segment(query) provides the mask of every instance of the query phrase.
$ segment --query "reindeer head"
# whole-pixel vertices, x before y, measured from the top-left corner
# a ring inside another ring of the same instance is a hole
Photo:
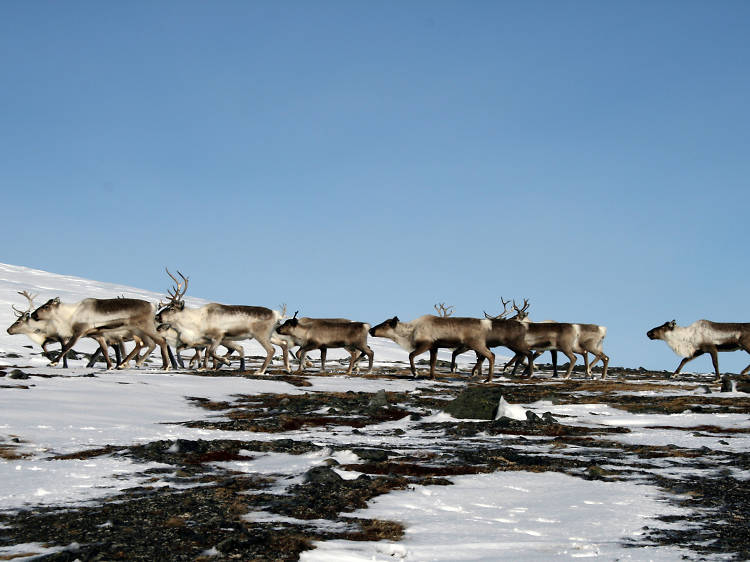
[[[514,299],[513,302],[513,308],[516,312],[516,315],[512,319],[520,321],[526,321],[529,315],[527,311],[530,305],[528,299],[524,298],[524,302],[522,308],[518,308]]]
[[[188,284],[188,278],[178,271],[178,275],[183,279],[180,281],[176,278],[165,268],[167,275],[177,284],[167,291],[169,299],[165,302],[159,302],[158,307],[159,311],[156,315],[156,319],[158,323],[163,323],[168,322],[174,312],[178,312],[183,310],[185,306],[185,302],[183,298],[186,292]]]
[[[30,322],[33,308],[33,300],[37,295],[32,295],[27,291],[25,290],[17,293],[23,296],[28,300],[28,307],[24,312],[11,304],[13,311],[16,316],[16,321],[6,330],[10,334],[16,334],[24,332],[23,327]]]
[[[297,315],[299,311],[296,311],[293,317],[288,319],[278,326],[276,330],[279,334],[284,335],[292,335],[293,330],[299,325],[299,320],[297,319]]]
[[[59,297],[56,297],[47,301],[44,305],[41,306],[31,313],[31,319],[36,320],[47,320],[51,318],[60,305],[61,301]]]
[[[652,329],[647,332],[647,337],[652,340],[657,339],[664,339],[664,336],[675,329],[676,325],[676,320],[672,320]]]
[[[369,330],[369,334],[374,337],[390,337],[398,325],[400,321],[398,317],[394,315],[394,317],[383,322],[373,327]]]

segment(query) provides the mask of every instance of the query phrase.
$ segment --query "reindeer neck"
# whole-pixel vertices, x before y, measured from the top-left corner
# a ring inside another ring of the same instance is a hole
[[[684,357],[688,357],[693,355],[697,348],[696,344],[694,340],[695,336],[695,330],[691,327],[686,327],[676,326],[674,329],[665,333],[664,340],[677,355]]]

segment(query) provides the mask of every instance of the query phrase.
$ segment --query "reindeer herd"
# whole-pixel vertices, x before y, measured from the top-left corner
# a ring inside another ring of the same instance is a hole
[[[256,374],[265,374],[277,347],[281,348],[285,371],[290,372],[289,355],[297,346],[298,373],[304,370],[308,351],[319,350],[321,357],[320,371],[325,371],[327,349],[344,348],[351,354],[347,375],[362,358],[368,358],[368,372],[373,368],[374,353],[368,344],[368,335],[392,340],[409,352],[410,371],[416,376],[415,357],[429,350],[430,376],[434,379],[438,349],[453,349],[451,372],[455,371],[457,354],[474,351],[477,359],[471,375],[481,375],[484,359],[489,363],[487,381],[492,381],[495,364],[494,347],[506,347],[515,354],[502,370],[513,364],[513,374],[524,359],[529,378],[534,375],[534,360],[545,351],[551,351],[554,371],[557,376],[557,352],[563,353],[569,360],[565,378],[570,377],[579,354],[583,357],[586,374],[591,377],[591,369],[598,361],[602,361],[602,378],[606,377],[609,358],[601,349],[607,330],[605,326],[550,321],[532,322],[528,316],[529,301],[525,298],[522,306],[501,299],[503,311],[497,315],[484,314],[485,318],[453,317],[453,306],[435,305],[437,315],[425,315],[405,323],[395,316],[375,326],[342,318],[287,317],[285,305],[280,311],[263,307],[210,303],[197,308],[186,308],[184,299],[189,279],[178,271],[179,279],[166,270],[174,284],[168,292],[167,300],[156,305],[144,300],[127,298],[98,299],[90,298],[69,305],[54,297],[36,309],[33,304],[34,296],[26,291],[20,292],[29,302],[25,311],[12,307],[18,319],[7,330],[9,334],[25,334],[49,356],[48,344],[58,342],[62,350],[50,361],[53,366],[61,361],[67,367],[67,354],[82,337],[98,341],[99,349],[88,364],[92,366],[100,352],[109,368],[126,368],[133,359],[139,367],[156,347],[160,348],[163,369],[183,367],[180,351],[194,349],[188,368],[197,362],[198,368],[206,370],[210,359],[214,369],[230,364],[230,357],[237,351],[241,370],[245,371],[245,356],[241,341],[255,338],[267,354]],[[662,339],[683,359],[673,375],[677,375],[687,362],[705,353],[710,353],[717,380],[720,376],[717,352],[743,349],[750,354],[750,323],[719,323],[701,320],[682,328],[673,320],[646,332],[649,339]],[[115,349],[116,366],[109,357],[109,346]],[[228,350],[224,355],[216,353],[220,345]],[[124,346],[131,341],[134,346],[128,354]],[[750,371],[750,364],[741,373]],[[588,353],[594,357],[589,364]]]

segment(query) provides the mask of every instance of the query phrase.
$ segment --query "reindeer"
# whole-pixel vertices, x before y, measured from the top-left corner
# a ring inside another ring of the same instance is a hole
[[[686,327],[677,326],[676,321],[667,322],[648,331],[647,335],[651,340],[658,339],[665,341],[674,352],[683,358],[672,376],[678,375],[686,363],[706,353],[710,353],[717,381],[720,379],[718,356],[718,351],[734,351],[742,349],[750,354],[750,323],[719,323],[701,319]],[[750,371],[750,364],[739,374],[743,375]]]
[[[106,337],[110,334],[120,338],[136,336],[142,340],[151,340],[161,347],[163,364],[162,368],[166,370],[170,368],[166,342],[157,332],[154,320],[154,305],[146,301],[126,298],[104,299],[89,298],[72,304],[63,304],[59,298],[53,298],[30,314],[31,320],[46,322],[51,332],[66,340],[57,359],[53,360],[50,364],[55,367],[59,361],[75,344],[82,337],[91,337],[97,340],[107,360],[108,366],[112,366],[107,351]],[[137,345],[123,361],[126,365],[141,349]]]
[[[267,352],[266,360],[256,374],[264,374],[273,357],[274,348],[270,341],[272,333],[281,315],[279,312],[263,307],[232,305],[226,305],[211,303],[196,309],[185,308],[184,296],[188,286],[188,278],[178,271],[182,281],[178,281],[167,269],[167,273],[176,284],[168,293],[169,301],[165,304],[160,302],[161,308],[155,317],[158,324],[168,324],[178,332],[180,340],[190,347],[206,346],[203,369],[206,369],[209,356],[219,363],[230,364],[228,358],[235,349],[240,355],[240,370],[245,371],[244,348],[234,342],[255,338]],[[224,356],[217,355],[216,350],[219,345],[229,346],[229,352]]]
[[[508,301],[501,300],[505,308],[502,313],[493,317],[485,312],[485,317],[492,322],[492,328],[487,340],[488,348],[502,345],[514,351],[516,360],[525,356],[529,364],[528,369],[529,377],[533,376],[533,359],[541,352],[546,350],[563,352],[569,358],[569,363],[565,378],[570,378],[576,359],[574,353],[583,354],[587,373],[591,374],[586,352],[594,354],[597,360],[601,359],[604,365],[602,378],[606,377],[606,372],[609,359],[602,351],[601,346],[607,328],[591,324],[572,324],[553,322],[543,322],[537,323],[529,322],[524,314],[528,308],[528,299],[520,310],[514,302],[513,307],[517,315],[506,320]],[[472,371],[481,371],[482,357],[478,357],[477,363]],[[486,380],[491,381],[491,376]]]
[[[27,310],[23,311],[12,305],[12,308],[16,316],[16,320],[7,330],[9,335],[24,334],[35,343],[40,345],[45,356],[49,357],[51,353],[46,347],[51,343],[59,343],[62,349],[64,342],[62,338],[46,321],[35,320],[31,317],[34,307],[33,300],[38,295],[32,295],[25,290],[17,293],[23,296],[28,300],[28,306]],[[63,358],[63,367],[68,369],[67,354]]]
[[[302,373],[307,352],[313,349],[319,349],[321,354],[321,361],[320,372],[324,372],[327,349],[332,348],[345,348],[351,355],[349,367],[346,374],[351,374],[354,365],[362,355],[367,355],[369,362],[368,373],[372,370],[374,354],[367,342],[367,335],[370,325],[365,323],[352,321],[348,319],[320,318],[296,318],[296,312],[294,317],[285,321],[276,330],[280,335],[290,337],[294,345],[299,345],[298,355],[299,367],[297,373]]]
[[[493,370],[495,357],[488,347],[486,341],[486,336],[491,327],[490,321],[486,319],[425,315],[409,322],[401,322],[397,316],[385,321],[374,327],[369,332],[371,336],[388,338],[395,342],[409,352],[410,367],[413,376],[417,376],[414,358],[425,351],[430,351],[430,377],[435,379],[435,367],[437,359],[437,352],[439,348],[465,348],[469,350],[473,350],[490,361],[490,374]]]
[[[271,338],[271,343],[278,346],[282,349],[282,354],[285,372],[291,372],[289,357],[290,352],[295,359],[299,360],[299,349],[296,353],[290,348],[302,345],[299,341],[289,335],[283,335],[278,332],[278,328],[284,321],[288,319],[287,312],[287,304],[281,304],[281,318],[273,332]],[[350,322],[350,319],[340,318],[322,318],[318,320],[325,320],[337,322]],[[326,349],[321,347],[321,365],[324,367],[326,355]],[[312,361],[306,357],[305,362],[306,367],[312,366]],[[305,317],[299,318],[302,323],[312,319]],[[361,359],[362,355],[360,354],[357,360]],[[293,317],[296,318],[298,310]]]

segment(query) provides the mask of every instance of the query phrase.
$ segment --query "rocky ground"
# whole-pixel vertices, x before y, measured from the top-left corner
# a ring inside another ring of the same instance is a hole
[[[707,448],[625,444],[612,438],[631,430],[624,427],[588,427],[566,423],[565,417],[530,412],[526,420],[494,419],[500,395],[513,404],[530,404],[544,399],[554,404],[601,403],[633,413],[677,413],[682,411],[750,414],[750,396],[725,395],[705,377],[684,376],[680,388],[693,391],[684,395],[653,396],[643,392],[665,386],[668,374],[613,368],[607,381],[584,379],[579,372],[570,380],[544,384],[520,378],[489,384],[467,381],[465,385],[454,382],[465,379],[442,371],[444,384],[420,393],[315,392],[298,395],[237,396],[232,402],[216,402],[193,396],[195,405],[218,414],[207,421],[183,421],[187,426],[242,433],[242,439],[179,440],[85,450],[66,458],[92,458],[104,455],[123,455],[142,461],[156,461],[169,467],[149,470],[151,484],[129,489],[99,506],[48,508],[0,514],[0,546],[33,542],[68,546],[66,550],[38,558],[42,560],[202,560],[217,556],[241,560],[294,560],[316,540],[338,538],[354,540],[399,539],[405,531],[399,523],[347,516],[376,496],[418,484],[449,486],[451,476],[499,471],[553,471],[593,480],[637,480],[659,486],[675,502],[688,503],[693,515],[666,529],[647,529],[642,542],[630,546],[669,544],[688,548],[695,558],[722,554],[737,560],[750,559],[750,486],[731,471],[750,471],[750,454]],[[366,435],[368,425],[407,418],[416,423],[420,444],[399,446],[347,445],[360,462],[336,467],[365,473],[357,479],[345,480],[329,466],[316,466],[280,495],[274,475],[250,475],[222,467],[222,462],[252,458],[253,454],[269,451],[300,455],[321,449],[321,445],[299,437],[301,430],[315,428]],[[742,428],[729,429],[713,426],[668,429],[718,436],[725,441],[750,432],[750,424]],[[407,370],[383,366],[367,377],[377,379],[409,377]],[[653,469],[671,464],[694,469],[681,478],[667,477]],[[435,411],[446,411],[462,422],[437,422],[426,419]],[[247,440],[248,432],[279,433],[279,440]],[[0,443],[0,456],[13,459],[14,443]],[[22,379],[30,375],[22,369],[3,373],[4,377]],[[303,389],[308,380],[288,375],[284,379]],[[529,447],[532,438],[544,437],[547,448]],[[274,514],[276,518],[247,518],[250,512]],[[740,390],[750,386],[748,380],[739,380]]]

